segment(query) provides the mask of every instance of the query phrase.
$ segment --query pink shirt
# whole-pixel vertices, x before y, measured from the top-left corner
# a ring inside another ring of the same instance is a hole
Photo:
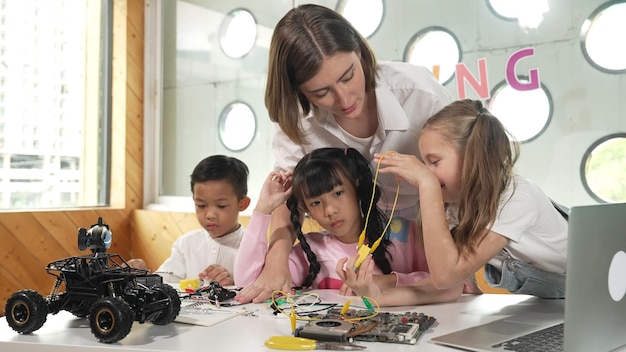
[[[429,277],[428,269],[422,241],[416,240],[416,223],[402,218],[394,218],[390,226],[389,238],[392,244],[388,248],[388,258],[391,268],[397,277],[396,286],[410,285]],[[234,268],[235,285],[242,287],[253,283],[262,271],[268,247],[267,232],[270,223],[271,215],[253,212],[252,216],[241,241]],[[335,271],[336,264],[341,258],[353,256],[357,253],[357,243],[348,244],[338,241],[333,235],[326,232],[305,234],[308,242],[320,265],[320,271],[312,284],[312,288],[321,289],[339,289],[343,283]],[[296,243],[289,255],[289,268],[294,286],[301,286],[309,271],[309,263],[300,245]],[[383,274],[377,266],[373,274]]]

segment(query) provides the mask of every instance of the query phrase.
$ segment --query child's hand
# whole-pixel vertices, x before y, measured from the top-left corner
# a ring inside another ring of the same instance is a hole
[[[136,258],[138,259],[131,259],[127,261],[128,266],[132,268],[139,269],[147,269],[147,267],[145,261],[142,259]]]
[[[198,277],[206,281],[218,281],[222,287],[230,286],[234,285],[234,280],[232,276],[228,270],[222,266],[218,264],[214,264],[208,266],[205,270],[198,274]]]
[[[375,264],[371,256],[367,256],[355,273],[353,269],[358,256],[358,254],[350,258],[344,258],[339,261],[336,267],[336,271],[339,276],[344,282],[347,287],[346,289],[342,286],[340,293],[342,294],[353,293],[360,296],[366,296],[372,298],[377,301],[381,301],[382,293],[381,288],[373,281],[373,271],[375,267]]]
[[[348,285],[344,282],[340,288],[339,290],[339,294],[345,296],[354,296],[356,295]]]
[[[239,291],[234,299],[241,303],[260,303],[269,299],[272,297],[272,293],[276,290],[289,291],[294,286],[291,280],[291,275],[287,265],[283,265],[282,267],[276,267],[282,272],[271,272],[268,270],[262,271],[254,282],[244,287]],[[266,258],[266,264],[273,259],[268,256]]]
[[[374,163],[380,163],[381,167],[378,171],[382,174],[386,174],[390,173],[395,174],[398,179],[403,179],[413,186],[418,188],[422,185],[427,184],[431,184],[440,187],[440,183],[434,174],[430,171],[426,165],[415,156],[393,152],[384,154],[374,153]]]
[[[272,213],[275,209],[286,201],[292,193],[291,180],[292,174],[291,172],[287,173],[271,172],[266,179],[262,187],[257,204],[255,208],[255,211],[266,214]]]

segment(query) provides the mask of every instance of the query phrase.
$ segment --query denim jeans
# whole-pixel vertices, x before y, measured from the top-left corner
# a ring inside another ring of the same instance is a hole
[[[492,287],[506,289],[512,293],[532,295],[543,298],[565,298],[565,274],[561,274],[549,272],[513,258],[506,252],[501,270],[489,264],[485,266],[484,271],[485,281]]]

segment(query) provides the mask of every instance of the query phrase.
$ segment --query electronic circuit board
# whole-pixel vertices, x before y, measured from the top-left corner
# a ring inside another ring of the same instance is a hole
[[[436,324],[436,319],[423,313],[413,312],[398,313],[380,312],[373,316],[372,310],[360,309],[350,309],[342,315],[340,308],[333,308],[323,315],[315,316],[320,319],[309,322],[298,331],[298,336],[305,337],[313,337],[320,340],[327,336],[329,340],[337,340],[342,341],[351,340],[371,342],[380,342],[404,344],[415,344],[421,335]],[[352,324],[352,328],[346,329],[345,322]],[[341,331],[342,336],[338,336],[337,330]],[[343,322],[340,326],[338,322]]]

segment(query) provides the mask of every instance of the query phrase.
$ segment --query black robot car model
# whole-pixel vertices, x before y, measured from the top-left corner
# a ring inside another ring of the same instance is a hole
[[[78,228],[78,248],[82,251],[89,249],[92,254],[80,256],[74,256],[50,262],[45,270],[56,279],[51,293],[46,298],[34,290],[25,289],[12,294],[6,302],[5,310],[6,320],[12,329],[22,334],[27,334],[38,330],[45,322],[49,313],[55,314],[62,310],[68,311],[79,317],[87,317],[93,334],[100,342],[109,343],[117,342],[128,335],[135,320],[140,323],[149,322],[158,325],[170,324],[180,313],[180,299],[176,290],[163,282],[159,275],[149,274],[147,270],[131,268],[120,255],[105,253],[110,245],[112,236],[109,226],[99,218],[97,224],[92,225],[90,229]],[[60,292],[64,283],[65,291]]]

